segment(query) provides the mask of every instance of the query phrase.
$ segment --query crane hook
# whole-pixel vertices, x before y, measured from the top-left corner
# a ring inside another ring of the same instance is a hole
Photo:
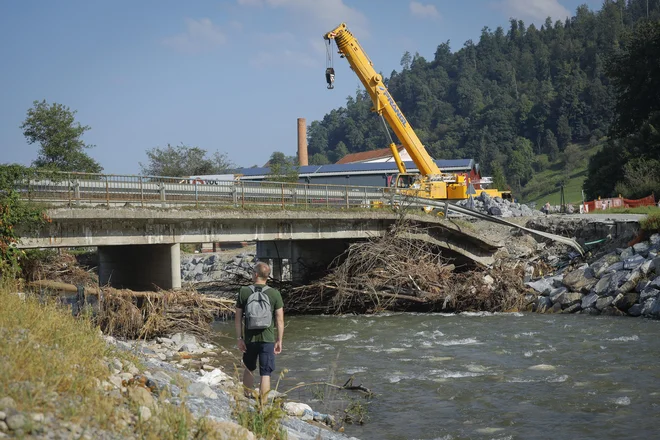
[[[325,75],[327,84],[327,88],[329,89],[333,89],[334,87],[334,83],[335,77],[334,68],[330,67],[327,67]]]

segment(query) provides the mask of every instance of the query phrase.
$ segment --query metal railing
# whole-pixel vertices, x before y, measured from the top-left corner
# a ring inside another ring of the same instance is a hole
[[[370,208],[374,202],[385,202],[392,198],[386,187],[375,187],[287,183],[260,181],[212,181],[205,183],[200,183],[194,179],[153,176],[119,175],[84,173],[58,173],[48,172],[31,179],[18,182],[16,188],[22,198],[34,201],[59,204],[80,205],[95,205],[118,206],[128,204],[138,206],[162,206],[193,205],[197,207],[210,206],[228,206],[244,208],[250,206],[271,206],[283,209],[300,208],[304,209],[317,208]]]

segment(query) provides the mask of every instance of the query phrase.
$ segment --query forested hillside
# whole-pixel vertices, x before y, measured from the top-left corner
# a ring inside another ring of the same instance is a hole
[[[402,71],[394,71],[385,79],[390,91],[433,158],[475,158],[487,176],[502,168],[510,186],[517,191],[528,182],[535,171],[544,171],[552,161],[562,159],[568,163],[575,154],[604,142],[615,119],[616,89],[608,75],[608,64],[620,51],[639,21],[647,19],[647,0],[605,0],[600,11],[592,11],[586,6],[580,6],[570,20],[553,22],[550,17],[540,28],[512,19],[509,28],[483,29],[479,42],[467,41],[460,50],[452,53],[448,41],[439,45],[431,61],[417,54],[405,53],[401,60]],[[383,148],[388,145],[380,120],[369,111],[373,103],[365,91],[359,91],[355,96],[348,97],[346,106],[333,110],[320,121],[313,121],[309,128],[310,163],[320,164],[334,162],[347,153]],[[648,15],[651,21],[660,20],[660,0],[648,0]]]

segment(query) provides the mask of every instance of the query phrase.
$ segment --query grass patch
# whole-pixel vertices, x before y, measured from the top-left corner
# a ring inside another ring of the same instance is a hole
[[[555,161],[550,163],[547,169],[539,172],[535,172],[532,178],[522,189],[520,193],[520,199],[525,203],[536,203],[538,207],[548,202],[552,205],[560,205],[560,189],[559,184],[565,177],[561,158]],[[564,185],[564,197],[566,203],[576,204],[582,202],[582,186],[586,177],[589,158],[599,151],[601,144],[591,147],[582,144],[579,154],[575,159],[573,166],[573,170]]]
[[[640,221],[640,225],[642,229],[648,234],[660,232],[660,208],[655,208],[655,211],[651,213],[644,219]]]
[[[282,408],[282,399],[276,398],[271,400],[266,397],[262,398],[258,389],[249,391],[254,399],[254,402],[247,401],[243,396],[244,388],[240,380],[238,365],[236,368],[236,380],[237,386],[233,393],[234,397],[233,415],[241,426],[253,432],[257,438],[268,440],[287,440],[287,430],[281,426],[280,422],[285,415],[285,413]],[[287,371],[285,368],[280,374],[274,389],[276,392],[283,377]]]
[[[29,417],[30,413],[47,414],[56,420],[47,427],[56,429],[67,424],[74,424],[89,432],[93,429],[115,433],[112,438],[171,439],[206,438],[245,438],[245,433],[236,431],[237,425],[217,423],[204,418],[195,418],[185,406],[185,401],[180,405],[169,404],[167,390],[162,390],[151,410],[152,418],[141,418],[140,407],[106,381],[111,374],[109,360],[117,358],[125,365],[129,362],[140,367],[139,359],[130,353],[107,344],[89,317],[74,318],[69,311],[50,301],[30,295],[18,295],[21,285],[17,280],[4,278],[0,283],[0,398],[7,396],[14,400],[18,411]],[[24,428],[24,434],[29,434],[37,426],[31,422]]]

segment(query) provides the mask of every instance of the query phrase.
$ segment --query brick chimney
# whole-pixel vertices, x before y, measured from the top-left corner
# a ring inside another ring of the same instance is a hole
[[[300,166],[308,166],[308,154],[307,143],[306,126],[306,122],[305,118],[298,118],[297,121],[298,148],[298,161]]]

